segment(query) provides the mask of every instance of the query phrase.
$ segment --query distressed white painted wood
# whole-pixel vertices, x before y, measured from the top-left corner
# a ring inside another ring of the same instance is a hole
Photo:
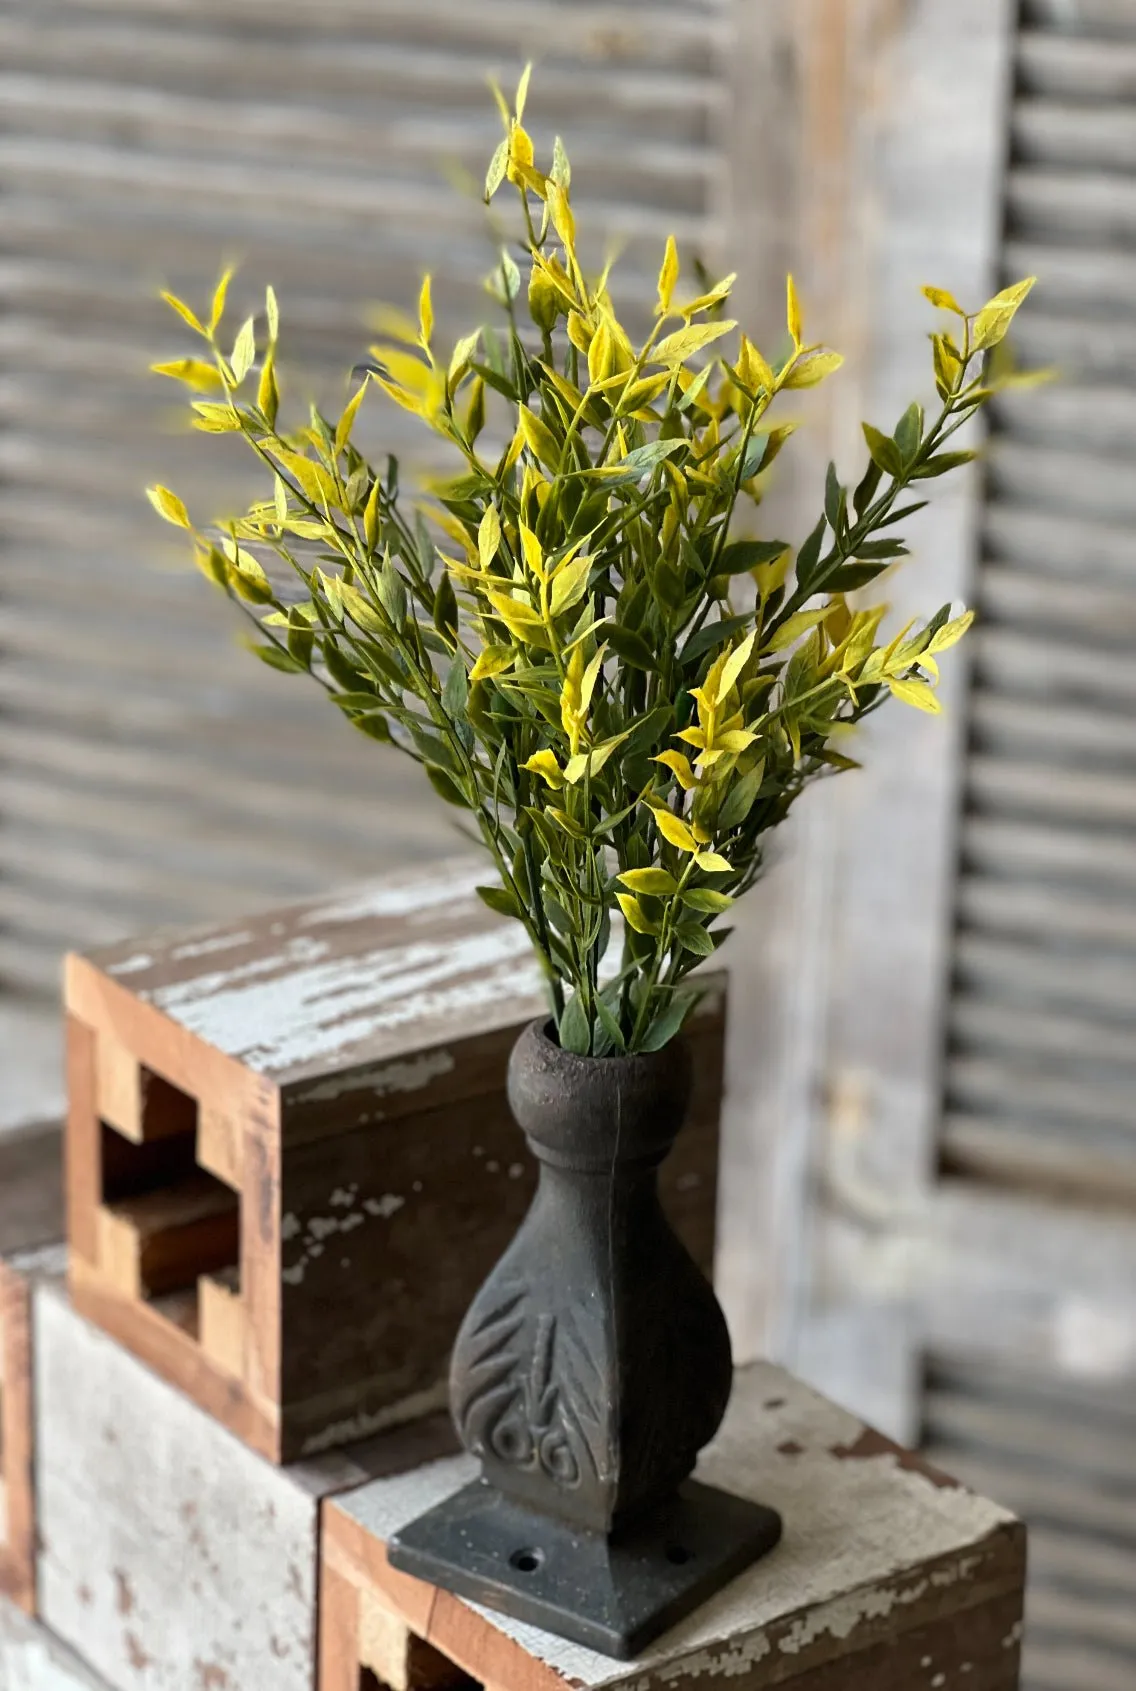
[[[979,1593],[978,1567],[996,1544],[1007,1549],[1001,1593],[1012,1597],[1017,1526],[1008,1510],[933,1474],[870,1433],[859,1418],[823,1399],[779,1368],[760,1363],[739,1373],[724,1427],[699,1464],[699,1477],[778,1508],[786,1531],[780,1546],[630,1663],[621,1663],[528,1625],[468,1604],[491,1630],[521,1646],[525,1657],[552,1670],[554,1677],[525,1676],[499,1656],[501,1685],[631,1686],[637,1691],[744,1674],[754,1687],[778,1684],[797,1673],[810,1685],[814,1646],[828,1646],[820,1654],[847,1656],[848,1685],[856,1684],[855,1651],[885,1633],[893,1643],[928,1617],[982,1602],[998,1590],[998,1575]],[[379,1542],[470,1480],[476,1464],[462,1457],[446,1459],[391,1480],[378,1480],[334,1502],[325,1527],[325,1558],[333,1569],[341,1560],[336,1548],[363,1535]],[[984,1655],[978,1667],[981,1683],[1009,1686],[1019,1629],[1008,1619],[993,1652],[1006,1666]],[[967,1654],[967,1620],[960,1614],[949,1667],[953,1678]],[[927,1657],[912,1684],[936,1686],[934,1661]],[[407,1610],[430,1607],[409,1595],[414,1582],[404,1580]]]
[[[194,1405],[72,1311],[61,1288],[45,1285],[36,1288],[34,1320],[41,1615],[53,1632],[81,1651],[118,1691],[248,1691],[271,1684],[273,1691],[311,1691],[315,1648],[315,1591],[319,1497],[368,1477],[361,1460],[334,1456],[281,1471],[257,1457]]]
[[[53,1636],[42,1624],[31,1619],[0,1597],[0,1691],[108,1691],[105,1681],[98,1679],[72,1651]]]

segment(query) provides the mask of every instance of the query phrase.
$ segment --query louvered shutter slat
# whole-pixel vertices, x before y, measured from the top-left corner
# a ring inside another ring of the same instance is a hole
[[[480,284],[494,257],[478,198],[449,186],[451,165],[480,177],[500,130],[485,78],[511,85],[527,55],[539,60],[530,114],[542,147],[561,131],[571,142],[576,197],[597,259],[618,240],[617,290],[649,302],[666,232],[712,262],[722,234],[716,185],[721,179],[729,11],[720,0],[632,0],[614,7],[576,1],[328,0],[318,7],[282,0],[0,0],[0,199],[0,711],[0,1031],[39,996],[44,1040],[50,1041],[59,952],[157,921],[217,917],[455,846],[451,816],[398,757],[363,740],[309,691],[253,664],[233,647],[236,620],[185,565],[184,547],[155,521],[141,494],[148,480],[174,484],[202,519],[242,506],[260,480],[227,444],[171,432],[179,397],[145,372],[149,360],[193,347],[155,295],[160,284],[202,300],[228,254],[241,255],[232,316],[256,306],[269,279],[280,292],[287,350],[285,398],[341,403],[345,374],[369,344],[364,309],[382,299],[413,308],[422,269],[433,270],[439,337],[450,338],[489,313]],[[396,409],[367,406],[359,437],[374,454],[398,450],[408,483],[436,449]]]

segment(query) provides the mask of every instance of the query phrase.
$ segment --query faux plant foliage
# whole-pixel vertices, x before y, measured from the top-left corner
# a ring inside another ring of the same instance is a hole
[[[853,765],[842,748],[852,727],[889,698],[935,713],[936,659],[962,636],[972,618],[944,609],[885,638],[883,605],[858,606],[853,596],[907,553],[898,526],[923,504],[921,486],[974,457],[947,444],[1009,375],[990,369],[1030,280],[1006,290],[973,315],[940,289],[924,290],[948,322],[931,336],[937,411],[912,404],[891,434],[865,424],[868,467],[853,490],[830,467],[818,522],[799,549],[734,521],[760,503],[762,479],[793,429],[771,413],[782,392],[815,386],[840,366],[840,355],[808,342],[791,278],[784,355],[770,360],[725,316],[733,278],[684,296],[674,239],[666,242],[651,334],[637,347],[617,319],[608,271],[590,278],[579,263],[568,157],[559,141],[545,174],[522,122],[527,73],[487,174],[486,200],[510,183],[519,197],[521,239],[503,249],[488,285],[503,311],[503,330],[477,329],[446,350],[436,344],[429,277],[423,283],[416,325],[398,317],[340,416],[285,429],[279,420],[277,299],[223,340],[227,275],[205,320],[166,295],[209,354],[154,367],[189,388],[195,428],[243,437],[270,477],[271,497],[211,531],[200,530],[170,489],[148,490],[160,515],[192,532],[199,567],[257,623],[254,652],[277,670],[311,676],[358,729],[415,757],[442,798],[468,811],[500,877],[480,891],[490,908],[522,922],[545,974],[561,1045],[591,1054],[659,1049],[677,1033],[698,994],[683,978],[727,937],[721,920],[761,873],[764,839],[812,779]],[[352,442],[356,416],[373,387],[416,416],[451,446],[461,472],[410,507],[394,459],[375,469]],[[279,591],[263,565],[275,553],[295,590]],[[622,954],[607,957],[615,913],[622,914]]]

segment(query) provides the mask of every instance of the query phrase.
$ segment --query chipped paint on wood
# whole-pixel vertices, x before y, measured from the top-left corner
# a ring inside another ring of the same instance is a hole
[[[330,1102],[347,1092],[368,1091],[380,1097],[392,1092],[406,1093],[421,1090],[433,1081],[454,1071],[455,1060],[451,1051],[443,1048],[423,1052],[413,1057],[363,1069],[334,1074],[326,1079],[296,1091],[291,1097],[295,1104]],[[366,1119],[374,1119],[382,1113],[377,1112]]]
[[[57,1639],[40,1623],[28,1617],[0,1597],[0,1688],[4,1691],[108,1691],[106,1684],[87,1668],[71,1650]]]
[[[990,1546],[1019,1531],[1010,1512],[960,1487],[943,1489],[890,1448],[849,1461],[835,1452],[856,1448],[866,1432],[859,1419],[825,1400],[771,1364],[757,1364],[739,1374],[725,1425],[698,1465],[700,1478],[779,1508],[787,1526],[779,1547],[655,1644],[638,1663],[623,1664],[471,1604],[484,1620],[568,1681],[589,1689],[617,1685],[640,1691],[700,1678],[735,1678],[772,1659],[791,1658],[802,1673],[811,1647],[826,1638],[844,1642],[877,1638],[881,1624],[910,1627],[939,1614],[954,1590],[965,1608],[968,1587],[994,1553]],[[435,1463],[393,1480],[381,1480],[337,1501],[334,1509],[380,1540],[473,1477],[477,1466],[466,1456]],[[1010,1553],[1000,1576],[1012,1595],[1022,1576],[1019,1558]]]

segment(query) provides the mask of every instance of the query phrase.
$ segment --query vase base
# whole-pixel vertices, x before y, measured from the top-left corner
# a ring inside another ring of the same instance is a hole
[[[781,1518],[771,1509],[691,1480],[630,1530],[611,1539],[576,1528],[512,1501],[484,1482],[476,1481],[407,1525],[388,1544],[389,1561],[394,1567],[485,1606],[617,1658],[627,1661],[777,1544],[781,1534]]]

